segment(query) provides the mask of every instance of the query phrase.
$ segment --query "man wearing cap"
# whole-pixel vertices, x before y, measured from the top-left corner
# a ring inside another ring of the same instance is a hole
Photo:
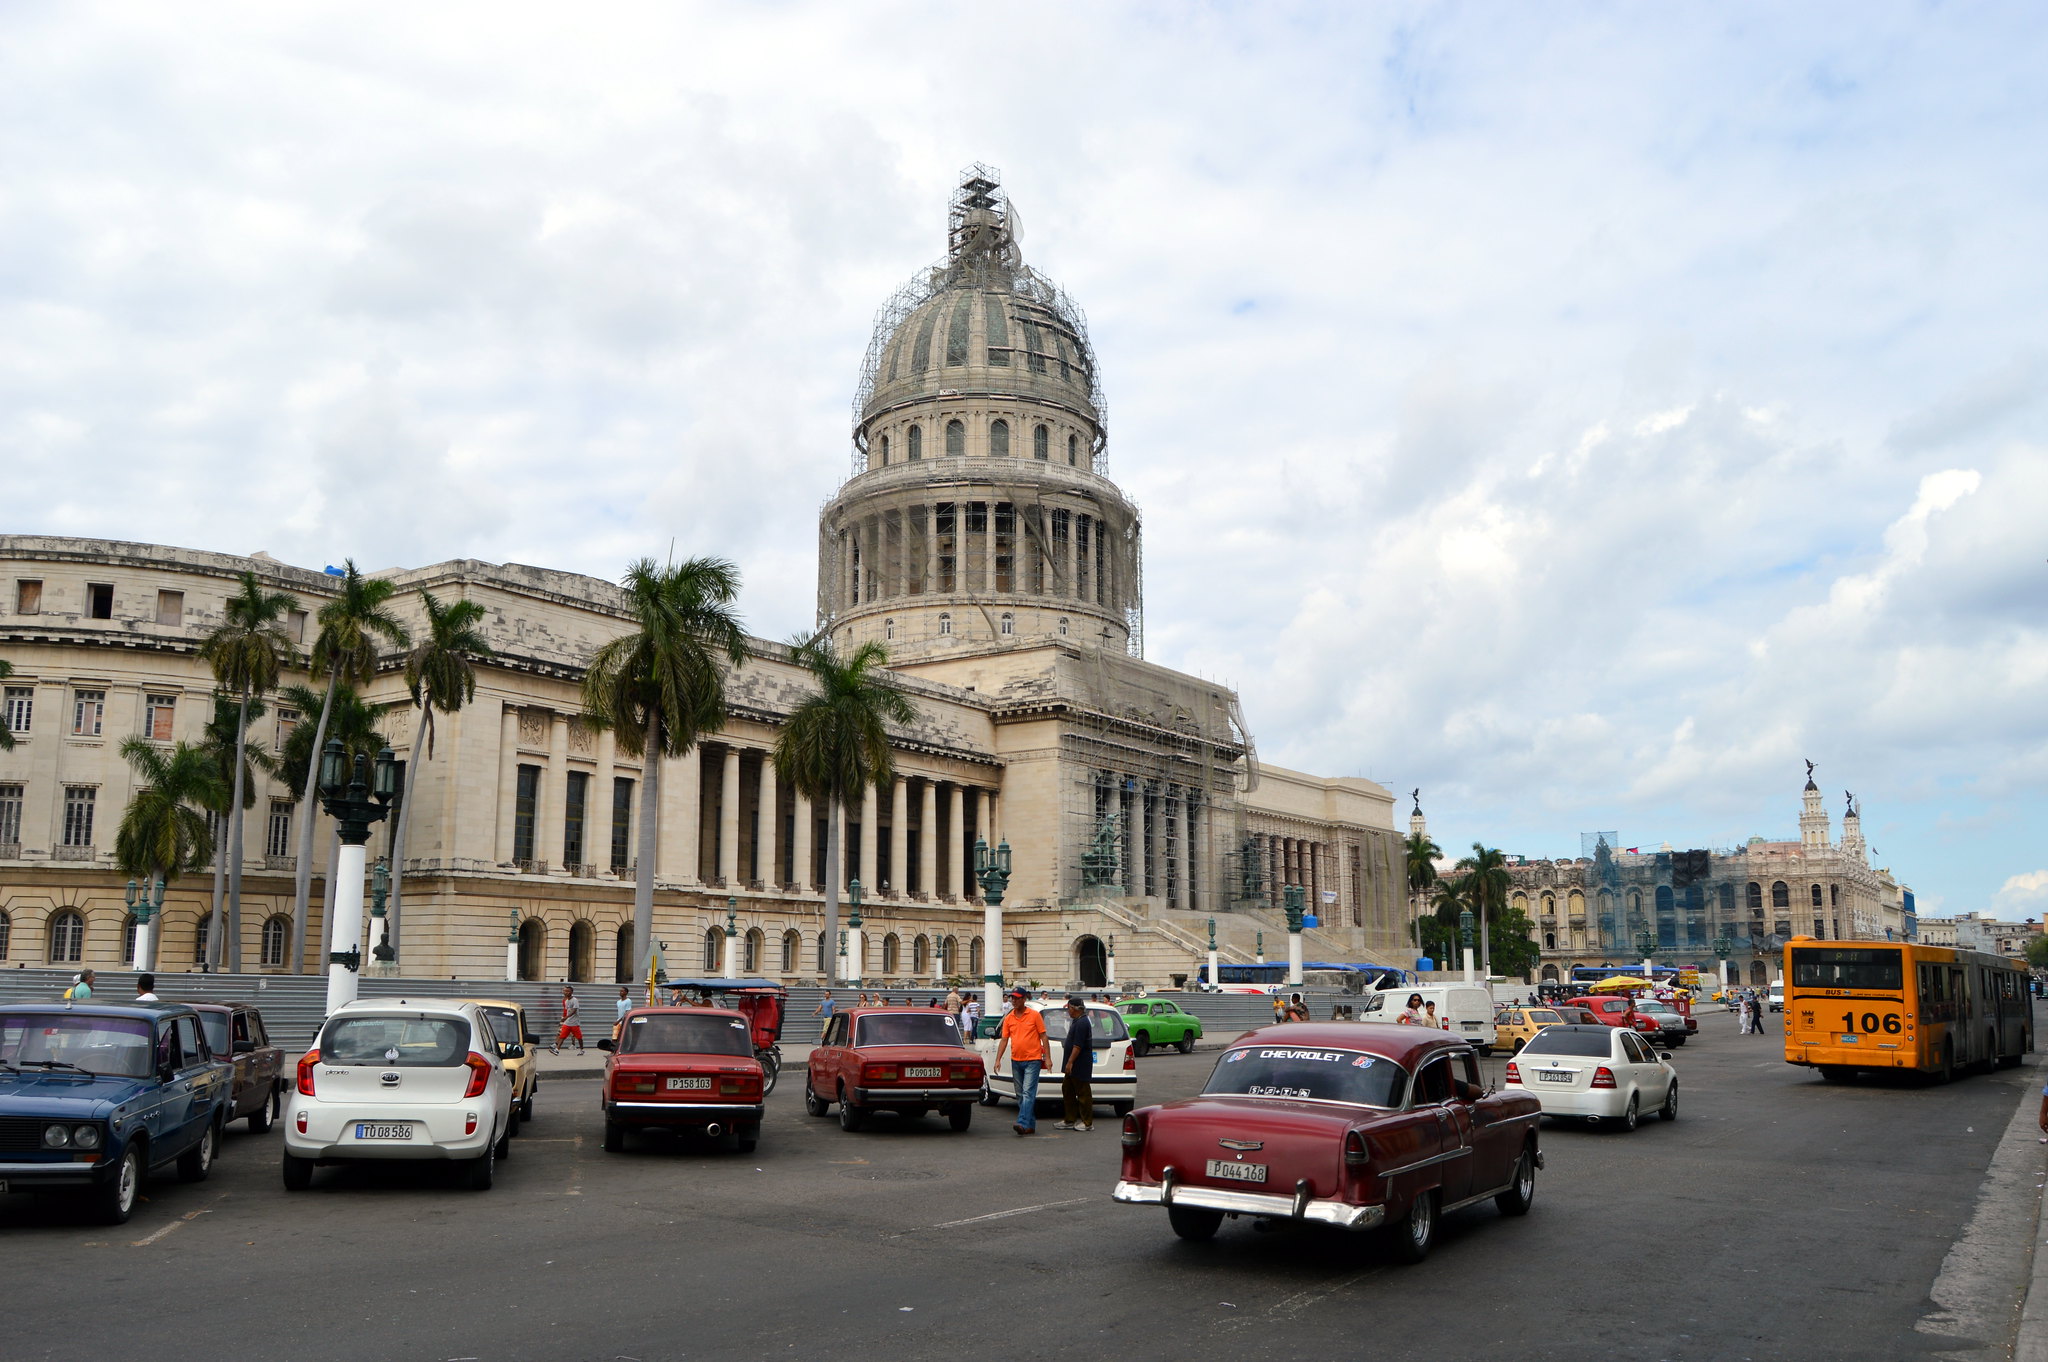
[[[1062,1080],[1063,1120],[1055,1127],[1064,1130],[1090,1131],[1093,1122],[1092,1071],[1093,1058],[1092,1031],[1084,1001],[1079,996],[1069,996],[1066,1002],[1067,1028],[1063,1041],[1063,1065]]]
[[[1040,1073],[1046,1053],[1046,1030],[1042,1017],[1028,1006],[1028,993],[1020,986],[1010,992],[1011,1011],[1004,1016],[998,1033],[999,1043],[994,1066],[1000,1070],[1006,1053],[1011,1058],[1013,1080],[1019,1107],[1019,1119],[1012,1128],[1020,1136],[1035,1134],[1036,1101]]]

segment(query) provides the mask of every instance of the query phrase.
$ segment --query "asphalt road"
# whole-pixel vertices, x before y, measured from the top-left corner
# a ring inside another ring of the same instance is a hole
[[[1779,1034],[1749,1039],[1717,1013],[1675,1060],[1682,1077],[1682,1119],[1624,1135],[1546,1124],[1536,1206],[1525,1220],[1501,1219],[1488,1203],[1451,1217],[1426,1264],[1397,1267],[1374,1240],[1230,1222],[1211,1245],[1180,1244],[1158,1211],[1112,1204],[1118,1124],[1103,1110],[1093,1134],[1011,1135],[1011,1109],[979,1110],[973,1131],[956,1136],[937,1118],[850,1134],[802,1114],[799,1074],[775,1093],[759,1150],[748,1156],[649,1139],[618,1156],[602,1153],[594,1083],[553,1082],[488,1194],[457,1190],[432,1170],[322,1171],[307,1194],[281,1190],[278,1135],[233,1134],[208,1183],[155,1182],[131,1223],[116,1230],[86,1223],[62,1200],[0,1197],[0,1275],[7,1359],[381,1359],[966,1358],[974,1357],[1540,1359],[1885,1359],[1930,1356],[1938,1342],[1915,1330],[1944,1257],[1972,1210],[1995,1145],[2039,1076],[2035,1066],[1940,1086],[1832,1087],[1779,1061]],[[1146,1058],[1146,1101],[1195,1091],[1215,1055]]]

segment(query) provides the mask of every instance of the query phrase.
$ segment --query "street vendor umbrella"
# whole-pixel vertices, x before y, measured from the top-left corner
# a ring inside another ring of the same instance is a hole
[[[1652,987],[1650,981],[1630,976],[1617,976],[1605,979],[1591,986],[1589,992],[1600,992]]]

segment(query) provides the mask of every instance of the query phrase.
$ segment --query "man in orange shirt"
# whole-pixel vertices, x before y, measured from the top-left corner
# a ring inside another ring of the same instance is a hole
[[[1013,1128],[1018,1136],[1035,1134],[1036,1099],[1040,1073],[1047,1053],[1045,1024],[1039,1013],[1028,1006],[1028,995],[1022,987],[1013,989],[1010,995],[1011,1009],[1004,1017],[999,1030],[999,1043],[994,1065],[1000,1070],[1006,1053],[1012,1061],[1012,1073],[1019,1106],[1019,1118]]]

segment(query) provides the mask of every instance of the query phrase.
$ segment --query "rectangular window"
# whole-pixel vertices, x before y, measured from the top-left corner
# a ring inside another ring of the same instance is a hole
[[[104,717],[105,692],[95,690],[79,690],[74,693],[74,718],[72,730],[73,736],[96,737],[101,735]]]
[[[165,626],[176,626],[183,624],[184,606],[184,596],[181,591],[159,590],[157,594],[157,610],[156,623]]]
[[[19,845],[23,800],[23,786],[19,784],[0,785],[0,845],[15,846]]]
[[[17,580],[16,613],[23,615],[35,615],[40,613],[43,582],[39,579]]]
[[[522,765],[518,767],[513,850],[514,861],[529,862],[534,859],[535,833],[541,770],[538,766]]]
[[[631,862],[631,820],[633,803],[634,779],[616,776],[613,783],[610,846],[610,862],[612,871],[624,871]]]
[[[1903,986],[1902,952],[1897,948],[1793,948],[1793,987],[1812,989],[1839,989],[1865,991],[1897,991]]]
[[[565,800],[563,861],[568,865],[577,866],[585,863],[585,826],[590,775],[584,772],[570,772],[567,776]]]
[[[65,788],[62,839],[62,845],[69,847],[89,847],[93,845],[93,830],[96,795],[96,788],[88,786],[70,786]]]
[[[293,854],[292,839],[292,826],[295,802],[287,800],[271,800],[266,830],[266,855],[274,857],[287,856]]]
[[[301,610],[290,610],[285,623],[287,635],[295,643],[304,644],[308,612]]]
[[[301,715],[298,710],[290,708],[279,708],[276,715],[275,751],[280,753],[284,752],[287,742],[301,722]]]
[[[89,583],[87,587],[87,615],[95,619],[111,619],[113,611],[113,588],[111,584]]]
[[[1019,970],[1028,969],[1029,965],[1028,956],[1028,941],[1024,938],[1016,938],[1014,942],[1016,959],[1016,965]]]
[[[30,731],[33,709],[33,687],[7,687],[4,692],[4,707],[0,707],[0,722],[12,735],[25,735]]]
[[[167,742],[172,741],[175,710],[175,697],[151,694],[146,697],[144,736],[152,741]]]

